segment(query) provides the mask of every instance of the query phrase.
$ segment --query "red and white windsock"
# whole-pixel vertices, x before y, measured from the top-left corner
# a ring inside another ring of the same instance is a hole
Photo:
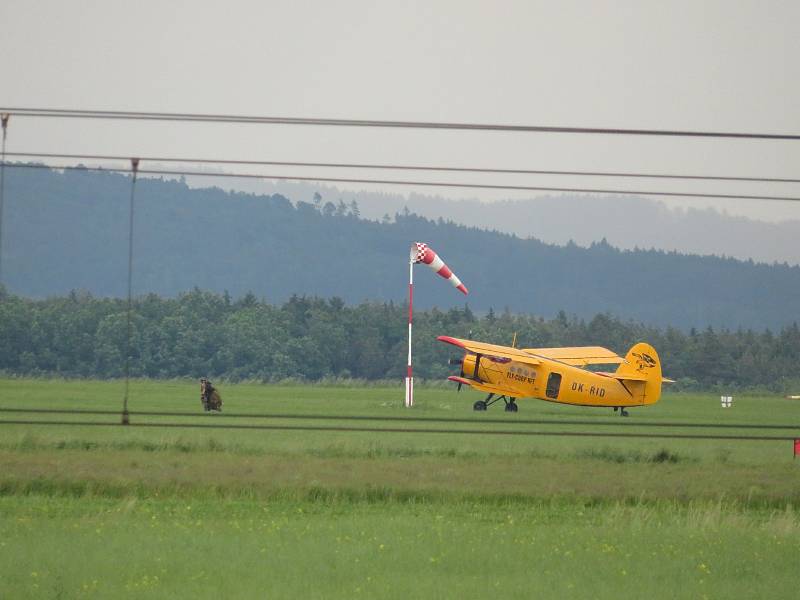
[[[427,265],[440,276],[450,281],[453,286],[467,296],[468,291],[457,276],[453,273],[440,257],[429,247],[424,243],[416,242],[411,246],[410,257],[412,263],[416,264],[423,263]]]

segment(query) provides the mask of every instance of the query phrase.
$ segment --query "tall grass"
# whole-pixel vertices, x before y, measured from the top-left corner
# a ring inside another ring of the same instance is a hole
[[[597,598],[754,597],[791,598],[796,591],[796,556],[800,548],[800,523],[793,509],[753,511],[728,502],[691,504],[655,503],[590,505],[572,502],[544,501],[532,504],[511,499],[499,501],[399,498],[380,490],[356,497],[311,489],[306,498],[168,498],[164,499],[28,496],[0,497],[0,593],[9,598],[76,597],[225,597],[382,598],[588,597]]]

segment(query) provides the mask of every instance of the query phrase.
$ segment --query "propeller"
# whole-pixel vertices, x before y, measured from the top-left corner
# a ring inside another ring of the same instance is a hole
[[[462,377],[464,376],[463,363],[463,357],[461,358],[449,359],[448,364],[452,365],[456,365],[456,364],[460,366],[460,372],[459,376]],[[462,382],[458,382],[457,392],[460,392],[462,386]]]
[[[460,362],[461,366],[460,376],[464,377],[463,364],[463,357]],[[469,330],[467,338],[471,340],[473,335],[473,331]],[[457,389],[457,392],[460,392],[462,384],[459,382]]]

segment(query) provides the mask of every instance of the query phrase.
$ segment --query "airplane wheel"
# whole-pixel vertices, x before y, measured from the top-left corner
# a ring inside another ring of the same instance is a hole
[[[507,412],[511,412],[516,413],[518,410],[518,405],[515,403],[510,403],[505,406],[505,411]]]
[[[485,411],[487,410],[487,406],[486,402],[482,401],[476,401],[473,406],[473,410],[476,411]]]
[[[628,411],[627,411],[623,408],[621,408],[621,416],[626,417],[630,416],[629,415]]]

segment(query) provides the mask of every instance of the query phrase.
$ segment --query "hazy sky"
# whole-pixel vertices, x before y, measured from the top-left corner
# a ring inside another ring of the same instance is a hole
[[[800,133],[800,80],[798,76],[800,2],[695,2],[468,2],[464,1],[390,2],[157,2],[1,0],[0,7],[2,69],[0,73],[0,106],[218,113],[252,115],[480,122],[510,124]],[[199,124],[131,123],[15,118],[9,127],[8,150],[278,160],[372,162],[513,168],[628,171],[786,177],[800,177],[800,142],[677,139],[538,134]],[[591,179],[438,174],[428,179],[514,184],[676,190],[800,196],[800,185],[661,183]],[[731,212],[767,220],[800,219],[800,203],[738,202],[717,203]],[[417,189],[450,197],[517,198],[533,194]],[[392,173],[335,173],[390,178]],[[268,173],[300,173],[274,167]],[[686,200],[684,205],[703,206],[708,203]]]

